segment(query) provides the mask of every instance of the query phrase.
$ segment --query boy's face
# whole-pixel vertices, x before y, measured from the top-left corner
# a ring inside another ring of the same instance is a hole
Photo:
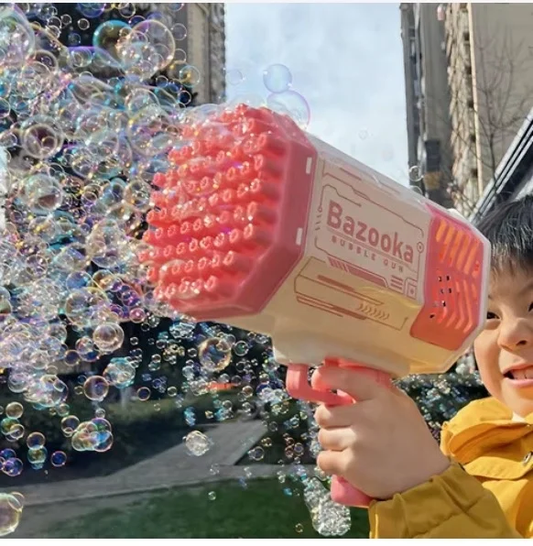
[[[517,269],[513,273],[507,272],[492,275],[489,293],[487,320],[485,328],[473,344],[482,381],[490,394],[502,402],[515,413],[524,417],[533,412],[533,272]]]

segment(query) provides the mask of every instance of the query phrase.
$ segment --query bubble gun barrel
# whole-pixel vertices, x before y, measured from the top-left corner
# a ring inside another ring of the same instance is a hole
[[[155,208],[146,215],[150,228],[144,235],[145,247],[139,258],[148,265],[147,280],[155,286],[154,296],[173,308],[202,320],[213,320],[271,336],[277,361],[288,366],[287,391],[294,397],[333,405],[355,402],[343,393],[334,394],[308,381],[309,366],[356,366],[387,386],[391,378],[413,373],[445,372],[469,346],[484,323],[490,244],[466,221],[302,131],[289,117],[264,109],[240,105],[232,109],[223,109],[183,128],[184,145],[168,154],[173,168],[153,178],[158,190],[152,195]],[[337,477],[332,481],[332,499],[347,505],[367,506],[370,499]]]

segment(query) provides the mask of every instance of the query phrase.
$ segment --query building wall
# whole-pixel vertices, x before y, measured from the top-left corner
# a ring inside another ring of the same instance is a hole
[[[533,9],[530,4],[493,4],[451,3],[447,5],[445,22],[450,100],[450,114],[452,125],[451,145],[454,157],[453,172],[457,186],[455,197],[458,209],[468,215],[489,181],[533,103],[533,58],[530,53],[533,49]]]
[[[223,3],[185,3],[179,11],[173,12],[168,9],[165,4],[152,4],[154,10],[158,10],[171,15],[172,24],[182,23],[187,29],[187,34],[184,39],[176,42],[176,47],[184,51],[184,55],[180,52],[179,59],[185,57],[185,63],[196,67],[200,74],[200,81],[193,87],[192,91],[197,93],[196,104],[217,103],[223,101],[225,97],[225,25],[224,21],[225,11]]]
[[[451,154],[449,145],[451,129],[448,111],[449,98],[447,86],[447,82],[444,28],[436,16],[436,6],[432,4],[406,4],[401,4],[402,38],[403,42],[406,91],[408,142],[410,166],[418,164],[423,174],[423,181],[428,197],[445,206],[452,206],[447,190],[451,180]]]
[[[403,46],[404,70],[406,102],[406,119],[408,138],[408,161],[410,166],[418,164],[418,158],[417,149],[420,132],[419,110],[417,103],[420,98],[420,86],[416,72],[417,68],[417,52],[414,13],[414,4],[408,3],[401,3],[401,34]]]

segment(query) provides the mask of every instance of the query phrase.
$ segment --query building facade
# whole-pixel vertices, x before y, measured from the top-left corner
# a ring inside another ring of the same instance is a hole
[[[501,161],[533,103],[533,32],[533,10],[529,4],[448,3],[444,8],[445,12],[444,23],[450,100],[451,146],[453,157],[452,173],[454,178],[452,195],[458,209],[467,216],[473,214],[477,202],[494,176]]]
[[[184,3],[179,11],[173,12],[168,9],[168,4],[148,4],[151,10],[158,10],[171,16],[173,25],[180,24],[184,25],[186,31],[176,45],[180,50],[179,60],[186,64],[194,66],[198,70],[199,78],[194,80],[193,91],[196,95],[195,104],[217,103],[222,102],[225,98],[225,8],[223,3]]]
[[[533,193],[533,107],[524,120],[510,147],[506,152],[497,168],[496,173],[492,180],[488,183],[479,199],[473,212],[470,216],[470,220],[475,224],[484,216],[491,212],[496,206],[506,201],[518,198],[525,194]]]
[[[401,29],[403,45],[407,113],[408,155],[409,165],[418,167],[421,177],[412,179],[410,184],[419,186],[428,197],[446,207],[453,206],[448,191],[451,180],[452,157],[450,151],[450,143],[451,129],[449,117],[449,96],[447,82],[447,71],[444,30],[443,26],[435,17],[435,6],[431,4],[402,3],[400,7],[401,11]]]

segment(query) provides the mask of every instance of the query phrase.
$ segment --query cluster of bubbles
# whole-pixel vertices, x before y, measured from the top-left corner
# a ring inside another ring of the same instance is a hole
[[[268,65],[262,72],[262,82],[267,92],[266,97],[251,97],[245,94],[238,94],[231,100],[258,106],[265,105],[270,109],[281,114],[289,115],[301,128],[306,129],[310,123],[311,113],[310,107],[305,97],[300,93],[293,89],[293,75],[289,68],[283,64],[279,63]],[[246,80],[246,76],[241,69],[228,69],[226,72],[226,82],[230,90],[237,89]]]
[[[138,258],[155,173],[168,170],[168,151],[181,145],[180,126],[210,111],[210,106],[191,109],[195,88],[202,80],[197,68],[187,63],[187,54],[178,46],[187,36],[186,26],[172,21],[182,4],[163,5],[146,17],[136,13],[134,4],[77,4],[78,21],[49,4],[0,5],[0,182],[3,200],[0,230],[0,388],[16,399],[0,409],[0,439],[10,445],[0,452],[0,469],[5,476],[19,477],[25,468],[39,470],[64,467],[75,453],[109,451],[115,438],[103,405],[126,401],[144,403],[154,399],[154,412],[161,411],[161,398],[168,398],[182,412],[185,424],[193,429],[202,421],[224,421],[238,416],[249,417],[268,404],[275,407],[288,400],[267,337],[252,332],[244,333],[222,325],[201,324],[157,302]],[[290,92],[291,73],[271,66],[265,73],[265,84],[273,96]],[[34,412],[40,412],[59,427],[64,443],[61,449],[30,424]],[[0,535],[12,532],[19,520],[18,504],[4,496],[0,506]],[[213,446],[207,437],[195,429],[184,440],[191,454],[200,456]],[[212,408],[201,412],[193,403],[205,394],[212,394]],[[92,46],[82,45],[82,34],[92,31]],[[217,395],[226,389],[237,391],[236,400]],[[180,371],[180,381],[166,371],[174,367]],[[115,18],[101,19],[112,10]],[[94,415],[80,417],[88,408]],[[256,461],[264,456],[256,449]]]
[[[281,464],[291,464],[292,471],[279,473],[281,483],[289,476],[295,487],[303,484],[314,527],[323,535],[342,535],[347,524],[344,510],[323,500],[323,490],[301,470],[320,451],[312,407],[304,402],[290,403],[267,336],[197,321],[157,302],[138,257],[155,173],[168,171],[168,151],[183,145],[179,128],[210,113],[214,105],[189,108],[202,77],[179,44],[187,37],[187,28],[173,19],[183,4],[162,4],[147,17],[136,12],[135,4],[77,3],[78,21],[49,4],[0,5],[0,186],[4,204],[0,222],[0,390],[11,400],[0,412],[0,470],[4,476],[17,477],[27,468],[37,471],[62,467],[81,452],[108,452],[115,442],[109,409],[126,402],[153,406],[154,412],[164,413],[164,402],[181,411],[185,425],[198,430],[200,423],[258,416],[264,419],[270,433],[247,453],[249,463],[264,462],[277,434],[285,444]],[[309,105],[292,87],[292,74],[286,66],[276,63],[264,69],[263,82],[269,94],[261,104],[292,116],[304,129],[309,122]],[[444,385],[419,386],[424,380],[414,378],[410,384],[419,400],[441,412],[450,397],[460,402],[462,396]],[[16,492],[0,494],[0,536],[14,532],[19,522],[24,499]],[[189,454],[200,457],[213,447],[209,437],[194,429],[183,439]],[[31,416],[37,412],[58,427],[63,445],[57,445],[31,425]],[[196,400],[209,394],[212,404],[207,410],[196,405]],[[227,72],[228,84],[239,84],[243,74]],[[82,34],[92,31],[92,46],[82,45]],[[109,11],[116,19],[101,20]],[[284,493],[291,496],[293,488],[284,486]],[[425,415],[438,422],[431,410]],[[225,398],[224,391],[237,393]]]

